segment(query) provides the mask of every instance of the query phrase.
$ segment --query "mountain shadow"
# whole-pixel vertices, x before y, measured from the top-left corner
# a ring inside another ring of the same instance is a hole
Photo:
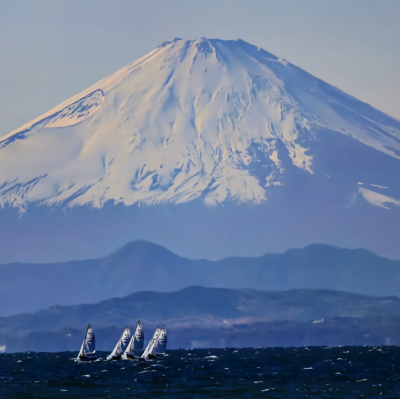
[[[164,292],[179,290],[187,286],[198,285],[208,287],[245,288],[263,290],[324,289],[340,290],[375,296],[400,295],[400,261],[395,261],[380,257],[368,251],[360,249],[352,250],[317,244],[311,245],[301,249],[291,249],[282,254],[266,254],[261,257],[245,258],[235,257],[215,261],[186,259],[171,252],[161,246],[144,241],[135,241],[128,244],[103,259],[74,261],[48,264],[12,264],[0,265],[0,317],[25,312],[35,312],[53,305],[70,305],[95,302],[114,297],[122,297],[138,291],[150,290]]]

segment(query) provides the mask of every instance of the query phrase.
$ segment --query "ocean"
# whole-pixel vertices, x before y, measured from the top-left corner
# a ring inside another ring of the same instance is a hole
[[[226,397],[299,398],[400,398],[400,348],[392,346],[372,347],[354,346],[344,347],[206,349],[170,350],[164,358],[147,362],[117,361],[105,361],[106,352],[98,352],[99,359],[92,362],[80,363],[75,361],[76,352],[46,353],[30,352],[0,355],[0,398],[7,398],[147,398],[151,397],[168,398],[222,398]]]

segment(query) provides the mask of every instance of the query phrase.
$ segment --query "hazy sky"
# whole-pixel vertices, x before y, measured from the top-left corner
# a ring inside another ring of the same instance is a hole
[[[331,84],[395,117],[400,118],[400,0],[283,0],[210,0],[141,0],[70,0],[66,1],[44,0],[1,0],[0,5],[0,137],[36,117],[151,50],[163,42],[175,38],[194,39],[200,37],[231,39],[241,38],[295,64]]]

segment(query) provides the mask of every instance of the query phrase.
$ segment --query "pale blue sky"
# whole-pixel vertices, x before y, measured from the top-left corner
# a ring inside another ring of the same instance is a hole
[[[44,0],[1,0],[0,5],[0,137],[36,117],[130,62],[150,51],[164,41],[178,37],[190,39],[201,37],[228,39],[241,38],[297,65],[318,77],[393,116],[400,120],[400,0],[286,0],[282,1],[268,0],[197,0],[142,0],[70,0],[66,1]]]

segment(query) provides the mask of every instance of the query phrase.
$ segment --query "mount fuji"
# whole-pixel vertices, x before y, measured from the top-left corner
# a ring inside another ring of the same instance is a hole
[[[184,256],[216,258],[229,255],[252,255],[320,242],[349,247],[362,246],[389,257],[400,257],[400,122],[326,83],[288,62],[241,40],[229,41],[201,38],[193,41],[177,39],[164,43],[149,53],[25,125],[0,139],[0,232],[2,261],[47,261],[100,256],[132,239],[145,239],[165,245]]]

